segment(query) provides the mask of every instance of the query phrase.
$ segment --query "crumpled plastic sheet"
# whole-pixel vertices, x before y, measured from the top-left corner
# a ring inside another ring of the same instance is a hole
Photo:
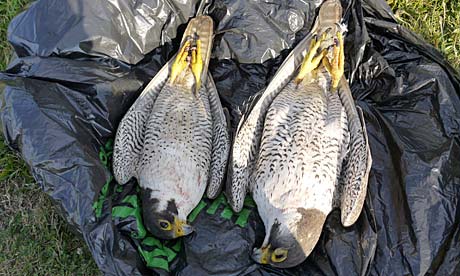
[[[339,211],[334,211],[328,218],[316,248],[304,263],[295,268],[282,270],[255,264],[249,257],[252,248],[263,241],[264,228],[253,202],[247,201],[243,213],[233,214],[222,195],[216,200],[203,199],[192,216],[197,232],[172,244],[158,241],[145,232],[140,218],[136,185],[134,181],[122,187],[113,182],[110,171],[111,145],[118,122],[148,82],[177,49],[185,24],[198,8],[198,1],[40,0],[14,19],[9,27],[8,38],[18,56],[0,76],[5,85],[1,99],[0,116],[6,141],[10,147],[20,152],[37,182],[54,201],[68,222],[85,240],[99,268],[107,275],[436,275],[460,275],[460,205],[460,97],[460,79],[458,74],[432,46],[398,24],[384,0],[343,0],[344,20],[349,29],[345,38],[346,72],[356,103],[363,109],[373,158],[365,207],[357,223],[347,229],[341,225]],[[215,0],[206,9],[216,22],[216,36],[210,69],[224,105],[230,111],[233,130],[241,116],[267,85],[287,54],[309,30],[321,1],[245,1]]]

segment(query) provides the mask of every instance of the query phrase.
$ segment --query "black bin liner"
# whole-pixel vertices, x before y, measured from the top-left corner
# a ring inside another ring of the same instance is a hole
[[[148,0],[131,1],[115,0],[40,0],[14,19],[9,27],[8,38],[18,56],[0,76],[4,84],[0,112],[4,135],[9,146],[21,153],[37,182],[54,201],[74,230],[83,236],[100,270],[109,275],[401,275],[460,275],[460,269],[460,117],[460,77],[435,49],[414,34],[399,25],[384,0],[342,0],[348,31],[346,38],[346,73],[356,102],[364,111],[373,159],[365,207],[357,223],[347,229],[341,225],[339,211],[334,211],[328,218],[316,248],[304,263],[295,268],[282,270],[256,265],[249,256],[254,246],[260,245],[264,236],[264,228],[253,201],[248,197],[242,213],[233,213],[222,195],[214,200],[204,198],[189,217],[196,227],[196,234],[174,241],[160,241],[151,236],[143,227],[137,184],[133,181],[122,187],[115,183],[110,171],[113,140],[117,124],[148,82],[177,49],[186,22],[198,11],[198,1]],[[224,106],[230,110],[233,130],[239,118],[267,85],[287,54],[309,30],[321,1],[272,1],[215,0],[205,9],[217,23],[214,52],[210,67]]]

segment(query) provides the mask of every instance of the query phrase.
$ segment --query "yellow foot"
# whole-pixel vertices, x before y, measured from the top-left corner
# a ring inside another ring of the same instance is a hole
[[[332,88],[334,91],[337,87],[344,73],[344,48],[343,37],[341,33],[337,31],[337,39],[335,42],[333,49],[333,56],[331,62],[326,56],[323,60],[323,64],[331,75]]]
[[[323,49],[320,54],[316,55],[318,49],[323,41],[325,40],[326,36],[326,32],[321,35],[321,36],[319,40],[317,40],[315,36],[312,40],[308,51],[303,61],[299,72],[295,80],[296,84],[298,84],[304,79],[306,75],[316,69],[323,58],[324,57],[325,57],[327,53],[327,49]]]
[[[170,84],[177,82],[187,82],[182,78],[186,78],[193,77],[189,75],[190,71],[193,74],[196,91],[198,91],[201,85],[201,75],[203,71],[203,63],[201,45],[200,39],[190,38],[184,44],[180,50],[171,68]],[[186,70],[184,77],[178,79],[179,75]]]
[[[172,63],[171,71],[170,82],[173,83],[175,82],[180,73],[187,69],[189,65],[189,60],[190,44],[191,46],[190,40],[187,40],[182,47],[177,55],[175,60],[173,64]]]
[[[192,52],[192,63],[191,65],[193,74],[195,78],[196,89],[197,93],[201,86],[201,80],[203,69],[203,60],[201,46],[201,42],[200,40],[196,40],[196,47]]]

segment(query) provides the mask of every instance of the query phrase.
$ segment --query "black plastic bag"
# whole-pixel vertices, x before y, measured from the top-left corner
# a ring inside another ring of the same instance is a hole
[[[110,173],[112,140],[118,123],[147,83],[176,50],[186,22],[198,9],[197,1],[40,0],[12,21],[9,28],[9,39],[18,56],[0,76],[6,86],[2,97],[1,114],[4,136],[11,147],[20,151],[38,183],[53,199],[73,228],[82,235],[101,270],[108,275],[169,275],[453,275],[460,274],[460,138],[460,78],[435,49],[398,24],[384,0],[342,0],[348,31],[346,38],[346,73],[356,102],[364,111],[373,161],[365,207],[358,223],[346,229],[341,225],[338,210],[329,216],[318,244],[306,262],[296,268],[281,270],[255,264],[249,257],[253,247],[260,244],[264,236],[264,228],[254,203],[248,199],[242,212],[234,215],[222,195],[213,201],[204,198],[189,218],[197,228],[195,234],[177,241],[160,241],[150,236],[143,226],[137,184],[133,181],[124,186],[116,185]],[[233,129],[241,115],[266,86],[289,51],[309,30],[321,1],[244,1],[216,0],[205,9],[217,23],[213,58],[210,67],[224,106],[231,111]]]

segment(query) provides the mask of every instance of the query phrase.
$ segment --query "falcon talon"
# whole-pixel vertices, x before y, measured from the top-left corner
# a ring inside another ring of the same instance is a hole
[[[325,64],[326,69],[329,71],[331,78],[331,86],[333,90],[337,90],[340,81],[344,73],[344,47],[342,34],[338,31],[334,39],[333,52],[332,62],[328,60]],[[329,59],[326,56],[325,59]]]
[[[309,48],[305,56],[298,74],[295,80],[295,82],[297,85],[301,83],[305,77],[311,74],[319,65],[321,61],[326,55],[327,53],[326,49],[322,50],[320,54],[316,55],[317,50],[320,48],[321,44],[326,38],[326,33],[323,33],[318,41],[313,37]]]

